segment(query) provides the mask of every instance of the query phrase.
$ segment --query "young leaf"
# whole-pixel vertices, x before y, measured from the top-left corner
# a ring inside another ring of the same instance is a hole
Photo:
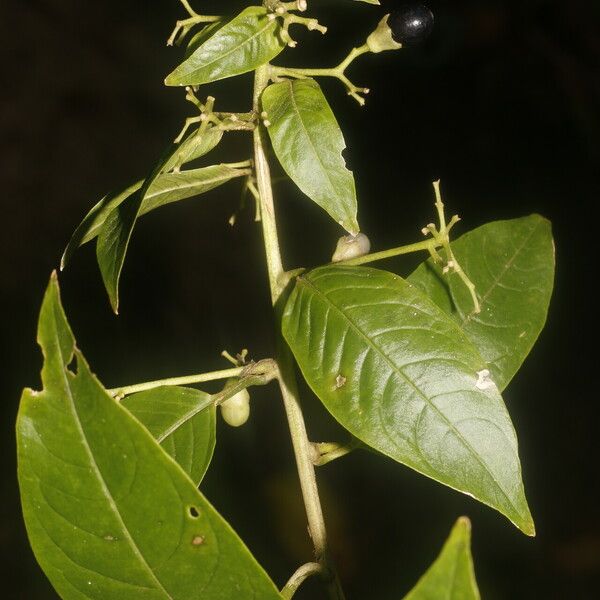
[[[270,85],[263,93],[262,104],[270,122],[268,129],[275,153],[286,172],[299,188],[351,234],[358,234],[356,189],[353,175],[346,167],[342,154],[345,144],[342,133],[331,109],[317,82],[311,79],[285,81]]]
[[[473,314],[471,297],[456,274],[442,275],[441,268],[430,260],[426,261],[407,279],[421,289],[457,322],[487,362],[494,381],[501,391],[505,388],[522,364],[538,337],[545,323],[553,287],[555,257],[550,222],[537,214],[523,218],[489,223],[464,235],[452,243],[453,251],[467,275],[475,285],[481,302],[481,314]]]
[[[164,80],[167,86],[188,85],[199,85],[249,72],[270,61],[284,49],[285,45],[279,33],[280,26],[277,19],[269,19],[265,8],[254,6],[247,8],[225,25],[219,28],[205,41]]]
[[[449,600],[481,600],[475,576],[470,546],[471,534],[471,525],[469,519],[461,516],[455,524],[438,557],[410,592],[405,596],[403,600],[438,600],[442,598]]]
[[[172,386],[164,386],[128,396],[120,403],[145,426],[154,438],[172,458],[176,460],[192,480],[196,486],[200,484],[212,459],[216,440],[216,411],[210,395],[192,388]]]
[[[91,372],[83,356],[77,348],[60,302],[58,284],[54,274],[46,293],[39,318],[38,339],[45,358],[42,374],[44,391],[24,390],[17,421],[18,471],[24,518],[32,547],[39,562],[60,596],[65,599],[142,599],[186,600],[208,598],[280,598],[276,588],[234,532],[198,491],[185,473],[159,446],[144,427],[109,395]],[[72,371],[71,362],[76,359],[77,372]]]
[[[336,419],[357,438],[384,454],[442,483],[472,496],[502,513],[526,534],[534,536],[534,527],[524,494],[515,432],[502,399],[495,385],[484,377],[486,364],[457,324],[417,289],[396,275],[375,269],[359,267],[328,266],[317,269],[299,278],[284,310],[282,330],[309,385]]]
[[[149,189],[139,209],[138,216],[142,216],[155,209],[170,203],[182,200],[202,194],[215,188],[237,177],[247,175],[250,170],[233,168],[226,165],[216,165],[197,169],[159,175]],[[139,181],[118,194],[107,196],[94,206],[74,232],[63,254],[61,262],[61,269],[65,267],[77,248],[98,236],[107,217],[141,188],[143,181]]]

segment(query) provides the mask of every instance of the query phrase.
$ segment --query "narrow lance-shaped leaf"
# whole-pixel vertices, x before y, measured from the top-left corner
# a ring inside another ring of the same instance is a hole
[[[212,459],[216,438],[216,413],[214,404],[210,395],[197,389],[173,386],[164,386],[128,396],[120,403],[139,420],[172,458],[176,460],[193,481],[196,486],[200,484]]]
[[[334,417],[356,437],[380,452],[442,483],[470,495],[501,512],[526,534],[534,536],[534,526],[524,494],[515,432],[498,389],[485,375],[485,361],[455,322],[417,289],[396,275],[370,268],[331,266],[317,269],[299,278],[285,308],[282,325],[284,334],[308,383]]]
[[[167,86],[198,85],[230,77],[252,71],[276,57],[286,47],[280,32],[279,19],[269,19],[265,8],[253,6],[247,8],[229,22],[216,30],[211,36],[194,50],[165,80]]]
[[[198,169],[163,174],[158,177],[148,190],[139,210],[138,217],[167,204],[186,199],[202,194],[228,182],[232,179],[246,175],[250,173],[249,169],[232,168],[227,165],[217,165]],[[143,185],[143,181],[139,181],[117,194],[107,196],[92,208],[74,232],[63,254],[61,261],[61,270],[65,267],[78,247],[92,240],[98,236],[108,216],[121,204],[129,200]]]
[[[268,130],[275,153],[286,172],[300,189],[352,235],[360,231],[357,219],[357,204],[354,177],[346,167],[342,152],[345,148],[344,138],[333,113],[317,82],[311,79],[289,80],[270,85],[263,93],[262,104],[270,123]]]
[[[461,516],[455,524],[438,557],[410,592],[405,596],[404,600],[470,600],[481,600],[476,580],[470,546],[471,540],[471,525],[469,519]]]
[[[113,311],[118,314],[119,300],[118,290],[120,277],[129,243],[142,203],[149,189],[163,170],[165,163],[169,161],[178,148],[178,144],[172,143],[164,153],[142,185],[140,189],[127,198],[107,214],[99,232],[96,247],[97,260]]]
[[[457,322],[488,363],[492,378],[500,390],[505,388],[522,364],[538,337],[545,323],[553,287],[555,259],[550,222],[537,214],[518,219],[492,222],[467,233],[452,243],[452,249],[464,270],[475,285],[481,302],[481,313],[473,314],[471,297],[456,274],[443,275],[440,267],[431,260],[425,262],[407,279],[421,289]]]
[[[54,275],[46,293],[40,315],[38,337],[45,359],[42,373],[43,391],[24,390],[17,421],[18,471],[24,518],[32,547],[39,562],[60,596],[66,600],[94,599],[119,600],[123,599],[188,600],[211,598],[280,598],[276,588],[234,532],[198,491],[187,475],[162,449],[143,426],[111,397],[90,371],[85,359],[78,349],[60,303],[57,280]],[[77,372],[70,366],[74,358]]]

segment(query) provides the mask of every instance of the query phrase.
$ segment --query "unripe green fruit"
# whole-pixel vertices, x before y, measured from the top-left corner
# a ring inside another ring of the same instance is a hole
[[[244,425],[248,420],[250,413],[250,395],[245,388],[220,404],[221,414],[224,421],[229,425],[233,427],[238,427]]]
[[[338,262],[362,256],[369,253],[370,249],[370,240],[365,234],[361,233],[354,235],[349,235],[339,238],[335,251],[332,257],[332,262]]]

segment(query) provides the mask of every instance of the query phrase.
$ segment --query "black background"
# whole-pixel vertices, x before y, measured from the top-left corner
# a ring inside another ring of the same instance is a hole
[[[596,322],[597,224],[591,208],[599,196],[600,73],[599,7],[595,1],[448,1],[430,2],[438,20],[432,38],[421,48],[363,57],[350,69],[353,80],[373,90],[362,110],[335,81],[321,81],[349,143],[346,156],[357,177],[360,222],[377,250],[415,240],[433,214],[431,180],[441,178],[448,210],[462,214],[461,232],[491,220],[540,212],[553,221],[557,250],[556,288],[546,331],[504,396],[519,435],[525,482],[539,537],[528,539],[495,512],[381,457],[360,452],[321,469],[319,477],[332,543],[349,599],[397,599],[403,595],[432,561],[458,514],[471,516],[477,575],[484,598],[597,598],[600,578],[600,527],[597,454],[598,405],[597,362],[593,328]],[[192,110],[179,90],[163,88],[162,79],[180,60],[181,51],[163,46],[174,21],[185,14],[175,0],[139,1],[5,0],[0,7],[1,71],[0,117],[2,234],[0,238],[0,297],[2,304],[2,477],[0,508],[1,585],[9,598],[42,599],[55,597],[29,550],[20,513],[15,471],[14,422],[22,386],[39,386],[40,355],[34,342],[37,312],[49,275],[79,218],[106,192],[143,176]],[[260,232],[247,208],[232,230],[226,221],[239,202],[239,185],[232,183],[199,199],[160,210],[139,222],[123,272],[121,317],[112,316],[99,277],[91,244],[79,253],[61,279],[64,303],[81,348],[106,386],[226,367],[218,352],[248,347],[255,359],[272,354],[272,324]],[[217,454],[202,489],[243,537],[278,584],[311,555],[284,416],[273,387],[255,392],[251,423],[235,432],[219,424]],[[379,8],[344,0],[311,0],[311,11],[330,27],[328,35],[296,31],[299,46],[277,62],[298,66],[331,66],[365,38],[393,1]],[[286,267],[326,263],[340,231],[323,212],[285,183],[275,189]],[[305,413],[313,440],[342,439],[342,433],[313,396],[304,389]],[[222,110],[248,110],[251,78],[207,86]],[[246,134],[233,134],[210,160],[242,160],[250,155]],[[238,10],[244,2],[195,2],[204,13]],[[404,258],[380,266],[408,274],[417,259]],[[297,598],[322,598],[320,585],[310,582]]]

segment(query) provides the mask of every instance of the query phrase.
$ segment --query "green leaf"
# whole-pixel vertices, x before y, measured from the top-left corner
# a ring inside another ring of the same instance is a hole
[[[471,534],[471,525],[469,519],[461,516],[454,526],[438,557],[412,590],[405,596],[404,600],[438,600],[442,598],[448,600],[481,600],[475,577],[474,569],[470,546]]]
[[[64,268],[77,248],[96,237],[108,214],[142,187],[144,182],[142,180],[117,193],[109,194],[96,204],[86,216],[74,232],[63,254],[61,261],[61,269]],[[176,167],[201,157],[214,148],[220,141],[223,135],[222,131],[215,127],[210,127],[201,135],[197,135],[197,131],[193,132],[182,141],[164,161],[160,173],[167,173]]]
[[[111,397],[91,372],[83,356],[77,348],[60,302],[57,279],[53,276],[45,296],[40,315],[38,337],[45,359],[42,373],[43,391],[24,390],[17,420],[18,470],[23,512],[30,541],[39,562],[60,596],[66,600],[95,599],[117,600],[146,598],[171,600],[248,598],[275,599],[280,597],[274,585],[230,527],[197,490],[186,474],[162,449],[143,426]],[[77,371],[69,364],[75,359]]]
[[[328,266],[317,269],[299,278],[285,308],[282,325],[283,333],[308,383],[334,417],[357,438],[373,448],[427,476],[474,497],[505,515],[526,534],[534,536],[534,527],[524,494],[515,432],[502,399],[495,385],[481,376],[487,365],[456,323],[419,291],[397,275],[374,269],[361,267]]]
[[[162,206],[202,194],[228,182],[232,179],[249,174],[251,170],[233,168],[226,165],[216,165],[193,170],[181,171],[177,173],[167,173],[160,175],[150,187],[140,207],[138,217]],[[61,270],[65,267],[77,248],[97,237],[108,216],[121,204],[126,201],[137,191],[141,188],[143,181],[139,181],[118,194],[107,196],[94,206],[74,232],[61,260]]]
[[[234,76],[252,71],[276,57],[284,49],[285,44],[279,34],[280,26],[277,19],[269,19],[265,8],[253,6],[247,8],[225,25],[220,27],[164,80],[167,86],[198,85]]]
[[[216,413],[214,404],[210,395],[197,389],[173,386],[164,386],[128,396],[120,403],[145,426],[154,438],[172,458],[176,460],[197,486],[200,484],[212,459],[216,440]]]
[[[342,154],[345,144],[342,133],[331,109],[317,82],[311,79],[285,81],[271,85],[263,92],[262,103],[271,124],[268,129],[275,153],[286,172],[299,188],[351,234],[358,234],[356,190],[353,175],[346,167]]]
[[[434,301],[455,320],[478,349],[488,364],[494,381],[501,391],[506,387],[526,358],[544,326],[553,289],[555,255],[550,222],[537,214],[522,218],[489,223],[464,235],[452,243],[453,251],[464,270],[475,285],[481,300],[481,314],[473,314],[470,295],[456,274],[442,275],[441,268],[430,260],[423,263],[408,279]]]

